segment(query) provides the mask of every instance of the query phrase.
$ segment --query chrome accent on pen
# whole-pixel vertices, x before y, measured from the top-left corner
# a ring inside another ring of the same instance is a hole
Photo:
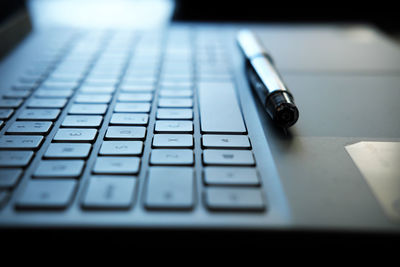
[[[294,98],[282,80],[272,61],[271,57],[262,46],[253,33],[249,30],[241,30],[237,36],[238,43],[246,59],[247,72],[251,85],[256,92],[264,107],[275,123],[282,127],[287,128],[293,125],[298,119],[299,113],[294,101]]]

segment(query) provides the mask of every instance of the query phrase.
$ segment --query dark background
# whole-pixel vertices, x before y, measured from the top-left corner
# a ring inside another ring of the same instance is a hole
[[[351,1],[316,1],[250,0],[238,1],[216,0],[176,0],[176,10],[174,16],[174,20],[190,21],[218,21],[239,22],[243,21],[279,23],[329,23],[333,22],[367,23],[372,24],[387,32],[396,33],[400,31],[400,23],[398,7],[396,7],[395,1],[388,3],[385,1],[365,1],[361,2]]]
[[[26,5],[25,1],[23,0],[0,0],[0,24],[7,20],[13,14],[18,10],[19,10],[23,9]]]
[[[396,1],[357,1],[351,0],[345,1],[341,0],[333,1],[314,1],[262,0],[244,0],[240,1],[234,0],[175,0],[176,4],[176,8],[173,18],[177,21],[193,21],[236,22],[249,21],[253,22],[286,23],[335,23],[339,22],[348,23],[367,23],[372,24],[390,33],[400,33],[400,23],[398,7],[396,5]],[[0,24],[9,15],[14,11],[24,5],[25,0],[0,0]]]

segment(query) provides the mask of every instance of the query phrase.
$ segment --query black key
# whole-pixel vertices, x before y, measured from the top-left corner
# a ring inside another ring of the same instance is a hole
[[[98,157],[96,161],[95,165],[92,172],[99,174],[136,174],[139,172],[140,164],[140,158],[136,157]]]
[[[49,158],[87,158],[89,154],[91,148],[91,144],[82,143],[52,143],[48,148],[44,156],[44,157]]]
[[[11,91],[7,91],[3,96],[5,98],[15,99],[26,98],[31,94],[31,91],[29,90],[9,90]]]
[[[205,167],[204,170],[204,180],[205,184],[209,185],[213,185],[240,186],[257,186],[260,184],[256,169],[255,168],[241,167]]]
[[[111,118],[110,123],[110,124],[117,125],[147,125],[149,119],[149,115],[147,114],[133,113],[114,113]]]
[[[205,201],[208,208],[212,210],[225,211],[233,210],[254,211],[261,211],[265,209],[265,206],[263,198],[262,193],[259,189],[253,188],[244,189],[238,188],[207,188],[205,196]]]
[[[89,180],[87,191],[82,204],[84,208],[101,209],[125,209],[129,208],[132,204],[134,197],[136,183],[136,179],[134,177],[108,176],[92,176]]]
[[[37,98],[34,98],[30,100],[28,104],[28,107],[33,108],[62,108],[66,105],[67,101],[68,100],[64,98],[50,99],[44,99],[46,98],[41,99]]]
[[[43,140],[43,136],[1,136],[0,139],[0,149],[37,149],[41,144]]]
[[[34,153],[31,151],[9,151],[5,150],[7,151],[0,151],[0,167],[23,167],[28,165]]]
[[[63,127],[92,127],[96,128],[100,126],[103,119],[103,117],[99,115],[68,115],[70,116],[66,116],[62,124]]]
[[[146,135],[146,128],[141,126],[112,126],[108,127],[107,132],[105,136],[106,139],[115,139],[119,140],[128,139],[126,140],[133,139],[144,139]]]
[[[60,113],[60,109],[25,109],[19,114],[18,119],[21,120],[49,120],[53,121],[57,119]]]
[[[77,183],[75,180],[30,180],[22,193],[18,198],[16,204],[17,208],[23,208],[46,209],[61,209],[66,208],[71,201],[74,194]]]
[[[192,168],[184,167],[151,167],[149,171],[148,183],[145,201],[146,207],[150,209],[184,209],[184,210],[193,208],[194,204],[194,174]]]
[[[106,113],[108,106],[107,104],[73,104],[70,109],[69,112],[69,114],[81,114],[86,115],[84,114],[91,115],[102,115]]]
[[[22,104],[23,100],[21,99],[0,99],[0,108],[15,108],[19,107]]]
[[[66,177],[75,178],[79,177],[82,172],[84,165],[84,160],[42,160],[39,164],[34,173],[33,176],[37,177],[52,178],[62,178]]]
[[[42,134],[47,134],[52,126],[52,122],[44,121],[17,121],[13,123],[12,123],[10,127],[5,131],[9,134],[37,134],[35,135]]]
[[[53,139],[56,142],[91,142],[95,140],[97,134],[97,130],[95,129],[84,129],[73,128],[69,129],[59,129]]]

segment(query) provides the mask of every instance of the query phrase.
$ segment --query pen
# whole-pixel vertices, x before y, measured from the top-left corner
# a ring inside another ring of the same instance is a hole
[[[271,57],[265,50],[255,36],[250,30],[240,30],[237,36],[238,43],[246,59],[246,67],[248,78],[252,86],[267,112],[275,123],[283,128],[287,128],[295,124],[299,117],[299,113],[294,101],[293,95],[291,93],[283,82],[274,65]]]

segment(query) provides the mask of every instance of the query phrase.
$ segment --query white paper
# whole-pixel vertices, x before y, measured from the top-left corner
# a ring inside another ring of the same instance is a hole
[[[371,189],[378,200],[387,216],[395,221],[400,222],[400,142],[359,142],[345,147],[347,151],[366,180]]]

